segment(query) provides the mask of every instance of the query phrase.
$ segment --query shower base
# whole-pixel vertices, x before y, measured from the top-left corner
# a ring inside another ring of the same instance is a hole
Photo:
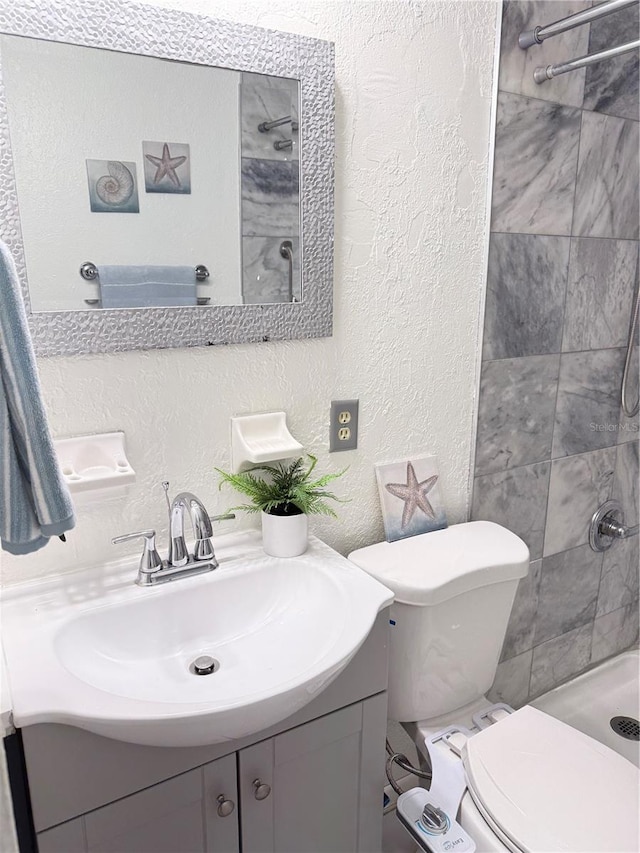
[[[617,733],[611,726],[611,720],[617,717],[629,717],[636,721],[640,720],[640,650],[631,650],[609,660],[590,671],[532,701],[530,704],[600,741],[640,767],[640,741],[628,739]]]

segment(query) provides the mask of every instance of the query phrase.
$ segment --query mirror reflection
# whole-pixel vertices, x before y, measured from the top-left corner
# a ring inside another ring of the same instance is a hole
[[[300,245],[298,81],[16,36],[1,36],[0,43],[32,312],[116,308],[246,304],[300,301],[302,297]]]

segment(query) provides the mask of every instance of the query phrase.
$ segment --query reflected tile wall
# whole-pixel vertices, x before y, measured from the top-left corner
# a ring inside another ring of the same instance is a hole
[[[240,100],[241,158],[242,291],[244,304],[257,304],[289,301],[292,296],[297,302],[302,300],[300,248],[298,133],[293,124],[298,121],[298,81],[245,72],[241,76]],[[285,239],[293,243],[293,285],[289,286],[289,263],[280,254],[280,246]],[[291,116],[293,121],[264,133],[259,130],[259,125],[266,121],[272,121]],[[292,149],[275,149],[273,143],[290,139],[294,142]]]
[[[274,121],[290,115],[293,121],[298,121],[298,82],[293,80],[246,72],[242,73],[241,93],[241,131],[242,155],[246,157],[285,161],[298,160],[299,144],[299,131],[294,131],[291,122],[266,132],[261,132],[258,128],[264,122]],[[274,142],[292,140],[294,144],[292,149],[275,149]]]
[[[586,72],[566,74],[538,87],[530,76],[533,67],[589,52],[619,43],[638,33],[637,8],[615,14],[523,52],[517,45],[518,32],[555,20],[592,3],[506,0],[503,13],[492,215],[472,517],[494,520],[519,533],[531,548],[530,575],[519,584],[491,698],[518,705],[638,641],[638,538],[616,543],[603,555],[592,552],[587,540],[590,516],[607,498],[621,501],[627,524],[638,524],[638,418],[628,419],[621,412],[619,392],[633,298],[638,280],[638,73],[637,54],[598,64]],[[638,356],[637,347],[632,365],[632,387],[637,388]]]
[[[243,237],[243,296],[245,304],[282,302],[290,301],[289,286],[289,261],[280,254],[281,239],[270,237]],[[292,295],[296,301],[301,301],[301,285],[299,239],[291,239],[293,247],[293,280]]]
[[[299,234],[299,220],[298,207],[299,187],[297,163],[273,161],[256,158],[243,158],[241,172],[243,236],[281,236],[290,238]]]

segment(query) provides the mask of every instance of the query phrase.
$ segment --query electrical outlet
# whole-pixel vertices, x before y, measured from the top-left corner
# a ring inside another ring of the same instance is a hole
[[[353,450],[357,448],[358,428],[358,400],[340,400],[331,402],[330,427],[330,452],[336,452],[348,450]]]

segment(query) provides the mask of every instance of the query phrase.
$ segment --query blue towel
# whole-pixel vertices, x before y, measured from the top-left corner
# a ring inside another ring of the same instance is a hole
[[[98,278],[103,309],[154,307],[195,306],[197,302],[195,268],[184,266],[120,266],[100,265]]]
[[[11,554],[25,554],[38,550],[48,543],[50,537],[62,534],[74,526],[75,521],[72,502],[62,476],[50,433],[42,400],[34,353],[14,262],[7,247],[0,241],[0,545]]]

